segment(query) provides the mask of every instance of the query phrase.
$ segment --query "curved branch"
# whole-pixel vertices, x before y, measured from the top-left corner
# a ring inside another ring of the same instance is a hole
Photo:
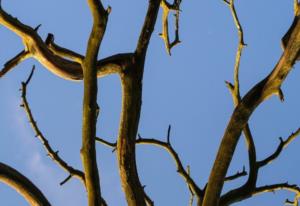
[[[83,172],[76,169],[75,169],[66,162],[59,156],[58,151],[54,151],[46,138],[40,130],[34,118],[27,100],[26,94],[27,90],[27,86],[29,83],[32,77],[34,70],[34,66],[28,78],[25,82],[22,82],[22,86],[21,90],[22,94],[21,93],[22,102],[21,106],[23,107],[26,113],[32,128],[36,134],[35,136],[40,140],[48,154],[49,157],[62,168],[72,176],[73,176],[79,179],[84,185],[85,183],[85,177]],[[65,181],[64,180],[61,184],[65,183]]]
[[[45,41],[45,43],[52,52],[56,55],[57,55],[61,57],[68,58],[80,64],[83,62],[84,56],[68,49],[62,47],[58,45],[54,42],[54,35],[50,33],[49,33]]]
[[[22,38],[25,46],[25,50],[29,52],[31,56],[41,63],[44,67],[54,74],[64,79],[71,80],[83,80],[83,71],[81,66],[78,62],[69,60],[64,58],[66,56],[54,50],[57,48],[49,49],[45,43],[38,34],[36,30],[24,24],[17,19],[13,17],[7,13],[0,7],[0,24],[1,24],[15,33]],[[120,73],[129,60],[133,56],[129,52],[124,54],[119,54],[97,61],[97,77],[102,77],[114,73]]]
[[[170,143],[161,141],[159,140],[146,138],[142,138],[140,135],[139,137],[136,141],[137,144],[148,144],[155,145],[161,147],[167,151],[171,156],[174,160],[176,164],[177,168],[177,172],[181,175],[193,193],[194,194],[198,197],[197,198],[201,200],[203,197],[203,192],[197,185],[188,173],[188,172],[183,166],[179,157],[177,153],[174,149]]]
[[[196,195],[200,201],[203,197],[203,192],[194,181],[189,174],[189,170],[185,170],[179,157],[177,153],[172,146],[169,141],[165,142],[159,140],[146,138],[142,138],[139,134],[137,141],[136,139],[136,144],[143,144],[154,145],[162,148],[166,150],[171,156],[174,160],[176,164],[177,168],[177,172],[181,175],[187,184],[193,195]],[[98,137],[96,137],[96,141],[106,146],[110,147],[114,149],[117,147],[117,143],[112,143]],[[238,176],[243,176],[243,171],[240,175]]]
[[[11,187],[24,197],[29,204],[33,206],[49,206],[51,205],[42,192],[28,179],[16,170],[1,162],[0,163],[0,181],[10,186]]]
[[[292,133],[285,141],[281,138],[280,137],[280,142],[275,152],[268,157],[263,160],[257,162],[258,166],[261,167],[262,167],[270,163],[279,156],[283,149],[289,145],[298,135],[299,137],[300,132],[300,128],[297,129],[295,133]]]

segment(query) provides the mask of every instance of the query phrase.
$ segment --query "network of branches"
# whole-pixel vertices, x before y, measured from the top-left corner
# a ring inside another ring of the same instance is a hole
[[[149,0],[148,8],[135,50],[127,53],[120,53],[101,59],[97,59],[105,32],[111,8],[105,8],[100,0],[87,0],[93,20],[93,25],[87,45],[86,53],[82,55],[56,44],[54,40],[54,34],[49,33],[47,38],[43,40],[38,32],[40,25],[32,27],[12,16],[0,5],[0,24],[18,35],[23,40],[24,50],[6,62],[0,72],[0,79],[24,60],[33,57],[52,73],[66,80],[83,80],[84,84],[82,128],[82,147],[80,152],[82,161],[83,170],[76,169],[66,162],[50,144],[35,120],[26,96],[27,89],[34,72],[34,65],[28,79],[21,83],[22,104],[31,125],[37,137],[43,145],[49,157],[67,173],[66,178],[59,183],[63,185],[72,178],[76,178],[82,182],[82,186],[86,189],[88,206],[108,205],[100,190],[99,171],[97,164],[95,143],[100,143],[113,149],[117,156],[121,185],[129,206],[154,205],[155,201],[145,192],[144,187],[139,178],[136,162],[136,145],[147,144],[163,148],[173,159],[177,168],[177,172],[185,182],[191,195],[189,205],[208,206],[225,206],[247,199],[258,194],[280,190],[286,190],[295,194],[293,201],[288,199],[284,203],[296,206],[300,197],[300,189],[297,185],[283,182],[266,185],[257,185],[259,170],[275,160],[282,152],[300,133],[299,128],[286,138],[281,138],[277,148],[273,153],[261,160],[257,160],[255,143],[248,122],[251,115],[258,106],[272,95],[278,95],[281,101],[285,99],[280,87],[299,58],[300,42],[300,5],[297,0],[294,0],[294,21],[282,39],[283,52],[272,70],[267,76],[252,87],[244,96],[240,95],[239,69],[243,49],[246,45],[244,41],[242,25],[239,20],[235,7],[234,0],[223,0],[224,4],[228,7],[236,27],[239,39],[237,47],[233,79],[233,83],[225,82],[231,94],[235,108],[225,131],[208,181],[205,186],[201,186],[190,176],[190,167],[184,166],[179,155],[171,144],[170,138],[171,126],[167,129],[166,141],[144,137],[137,132],[138,128],[141,108],[143,72],[149,43],[158,17],[158,11],[162,8],[162,31],[160,35],[164,43],[166,51],[170,55],[173,47],[180,43],[179,37],[181,8],[181,0],[170,2],[166,0]],[[99,113],[99,107],[97,103],[98,79],[112,74],[119,74],[122,86],[122,111],[120,117],[119,133],[115,143],[96,136],[96,124]],[[17,170],[5,164],[0,161],[0,180],[17,191],[32,205],[52,205],[39,188]],[[247,144],[249,163],[249,172],[245,168],[230,176],[226,176],[231,161],[238,141],[243,133]],[[247,175],[247,180],[243,185],[222,194],[222,189],[224,184],[229,181],[233,181]],[[170,41],[169,28],[174,28],[174,40]],[[171,27],[169,23],[170,18],[174,18],[175,25]]]

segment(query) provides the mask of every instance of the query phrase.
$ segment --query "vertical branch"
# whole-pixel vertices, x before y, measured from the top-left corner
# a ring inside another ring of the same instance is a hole
[[[97,104],[97,70],[96,66],[98,53],[101,42],[105,32],[108,16],[108,12],[104,10],[101,1],[97,0],[88,0],[88,4],[92,14],[93,18],[93,25],[91,33],[88,42],[86,54],[85,58],[82,63],[83,71],[84,88],[83,109],[82,141],[81,156],[84,169],[86,186],[88,199],[88,206],[94,206],[105,205],[105,203],[101,197],[99,175],[97,165],[95,143],[96,130],[97,112],[98,107]]]
[[[136,162],[136,155],[135,146],[138,127],[141,109],[142,95],[142,83],[145,59],[148,47],[154,28],[156,21],[160,3],[161,0],[150,0],[149,3],[147,12],[134,55],[128,63],[129,64],[123,65],[125,69],[120,75],[122,87],[122,109],[117,144],[117,154],[122,187],[125,194],[128,205],[133,206],[145,206],[146,203],[152,205],[150,198],[145,194],[144,189],[139,179]]]
[[[231,85],[228,81],[227,84],[228,88],[229,88],[232,95],[233,101],[235,106],[237,106],[241,100],[240,93],[239,74],[240,62],[243,48],[245,47],[243,30],[240,22],[238,18],[234,3],[234,0],[230,0],[230,2],[225,1],[228,5],[231,11],[234,22],[238,32],[238,39],[239,37],[238,48],[236,54],[234,70],[234,85]],[[258,170],[256,163],[256,150],[254,142],[250,128],[248,122],[243,130],[243,132],[246,140],[248,151],[249,165],[250,171],[248,179],[246,184],[239,189],[247,188],[249,187],[254,188],[257,178],[257,168]]]

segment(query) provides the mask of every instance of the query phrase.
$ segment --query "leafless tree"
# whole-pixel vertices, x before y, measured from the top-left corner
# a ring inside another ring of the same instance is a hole
[[[192,197],[190,202],[191,206],[195,197],[198,206],[207,206],[228,205],[251,197],[256,194],[278,190],[288,190],[295,194],[294,200],[286,200],[286,204],[297,205],[300,197],[300,188],[296,185],[285,183],[257,186],[257,179],[259,170],[278,157],[285,147],[289,145],[300,133],[300,128],[285,139],[281,139],[277,149],[274,153],[262,160],[257,160],[255,145],[248,122],[250,116],[259,105],[275,93],[283,101],[284,97],[281,86],[294,65],[299,58],[300,40],[300,4],[295,0],[295,19],[282,40],[283,52],[273,70],[268,75],[249,90],[242,98],[239,89],[239,71],[240,59],[244,47],[243,30],[234,6],[234,0],[224,0],[225,4],[229,7],[238,32],[239,40],[234,71],[234,83],[226,82],[232,96],[235,107],[222,139],[207,185],[201,188],[190,175],[189,168],[185,168],[170,141],[170,126],[168,130],[166,141],[143,137],[137,134],[141,108],[143,73],[148,46],[151,38],[160,7],[163,11],[162,20],[163,27],[161,36],[165,44],[167,53],[171,55],[171,49],[180,42],[179,37],[179,20],[181,0],[175,0],[171,3],[165,0],[150,0],[144,22],[135,50],[131,52],[117,54],[98,60],[97,58],[109,18],[110,7],[104,8],[100,0],[87,0],[93,20],[93,24],[87,46],[86,54],[82,55],[54,43],[54,35],[49,34],[46,40],[42,39],[38,33],[39,26],[33,28],[11,16],[0,5],[0,24],[9,29],[20,37],[24,44],[24,50],[10,60],[6,62],[0,73],[0,77],[2,77],[27,58],[33,58],[40,62],[44,67],[56,75],[67,80],[84,80],[84,90],[82,126],[82,144],[81,153],[83,172],[72,167],[52,148],[47,139],[39,128],[35,120],[26,97],[27,87],[34,72],[34,68],[26,81],[22,83],[22,106],[26,112],[31,125],[37,136],[54,162],[70,175],[61,184],[66,183],[72,177],[79,179],[86,189],[89,206],[107,205],[101,194],[99,172],[97,165],[95,144],[98,142],[113,148],[116,152],[118,160],[119,172],[122,186],[128,205],[133,206],[154,205],[153,200],[146,194],[139,178],[136,162],[136,144],[149,144],[164,148],[174,160],[177,166],[177,172],[185,181]],[[112,143],[96,136],[96,124],[99,112],[99,108],[97,104],[97,79],[112,74],[118,74],[121,80],[122,88],[122,110],[118,137],[116,142]],[[0,180],[15,189],[32,205],[50,205],[49,201],[36,186],[19,172],[4,163],[0,163]],[[227,171],[241,133],[244,133],[248,148],[249,164],[249,171],[243,170],[233,175],[226,177]],[[242,176],[248,176],[247,180],[242,186],[235,188],[224,194],[221,193],[225,181],[232,181]],[[175,13],[175,40],[170,42],[168,22],[171,13]]]

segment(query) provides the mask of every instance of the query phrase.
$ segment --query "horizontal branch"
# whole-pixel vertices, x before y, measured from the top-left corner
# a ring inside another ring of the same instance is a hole
[[[0,182],[2,182],[7,185],[11,187],[21,195],[25,198],[28,203],[29,204],[33,206],[49,206],[51,205],[46,198],[42,192],[27,178],[19,172],[16,170],[5,164],[1,162],[0,163]]]
[[[28,102],[26,97],[27,87],[32,77],[34,70],[34,66],[28,78],[25,82],[22,82],[21,93],[22,91],[21,99],[22,97],[22,103],[21,105],[24,109],[26,113],[30,123],[33,129],[36,134],[36,136],[42,143],[48,154],[48,156],[52,158],[54,162],[55,162],[62,168],[70,174],[70,175],[75,177],[82,181],[83,184],[85,184],[85,180],[84,173],[76,169],[75,169],[69,165],[58,155],[58,151],[54,151],[50,145],[48,141],[40,130],[38,126],[36,121],[35,121]],[[61,184],[65,182],[63,180],[63,182]]]
[[[287,46],[271,73],[258,83],[251,89],[248,92],[242,99],[235,109],[228,124],[223,137],[212,169],[210,175],[207,188],[204,199],[203,206],[217,205],[219,201],[224,182],[224,179],[231,161],[238,141],[242,131],[245,127],[250,117],[257,107],[264,101],[275,94],[281,96],[281,86],[295,63],[300,52],[300,23],[299,19],[300,13],[299,11],[295,17],[296,21],[296,25],[291,33]]]
[[[27,25],[24,24],[4,11],[2,7],[0,7],[0,24],[4,26],[12,31],[20,37],[21,37],[24,43],[25,49],[28,53],[38,61],[47,69],[54,74],[64,79],[71,80],[82,80],[83,76],[83,71],[81,66],[78,62],[78,58],[76,61],[72,61],[65,58],[65,53],[60,53],[56,49],[57,47],[50,49],[47,45],[41,38],[38,34],[36,30]],[[125,53],[111,56],[98,61],[97,64],[97,76],[102,77],[114,73],[118,73],[122,72],[122,69],[130,62],[133,55],[132,53]]]
[[[247,173],[245,169],[245,167],[243,167],[243,170],[241,172],[239,171],[236,172],[236,174],[229,176],[227,176],[224,180],[225,182],[235,180],[236,179],[247,175]]]
[[[183,177],[192,193],[196,195],[198,197],[196,198],[201,198],[203,195],[203,191],[201,190],[190,176],[188,171],[184,168],[178,155],[170,143],[169,134],[170,136],[170,128],[168,131],[168,135],[167,142],[160,141],[160,140],[153,139],[143,138],[139,135],[138,134],[138,139],[136,140],[136,144],[148,144],[158,146],[166,150],[171,156],[174,160],[177,166],[177,172]],[[117,143],[112,143],[98,137],[96,137],[96,141],[97,141],[102,144],[112,148],[114,149],[117,147]]]
[[[84,56],[68,49],[62,47],[58,45],[54,42],[54,35],[50,33],[49,33],[45,41],[46,44],[51,51],[56,55],[57,55],[61,57],[68,58],[80,64],[83,62]]]

